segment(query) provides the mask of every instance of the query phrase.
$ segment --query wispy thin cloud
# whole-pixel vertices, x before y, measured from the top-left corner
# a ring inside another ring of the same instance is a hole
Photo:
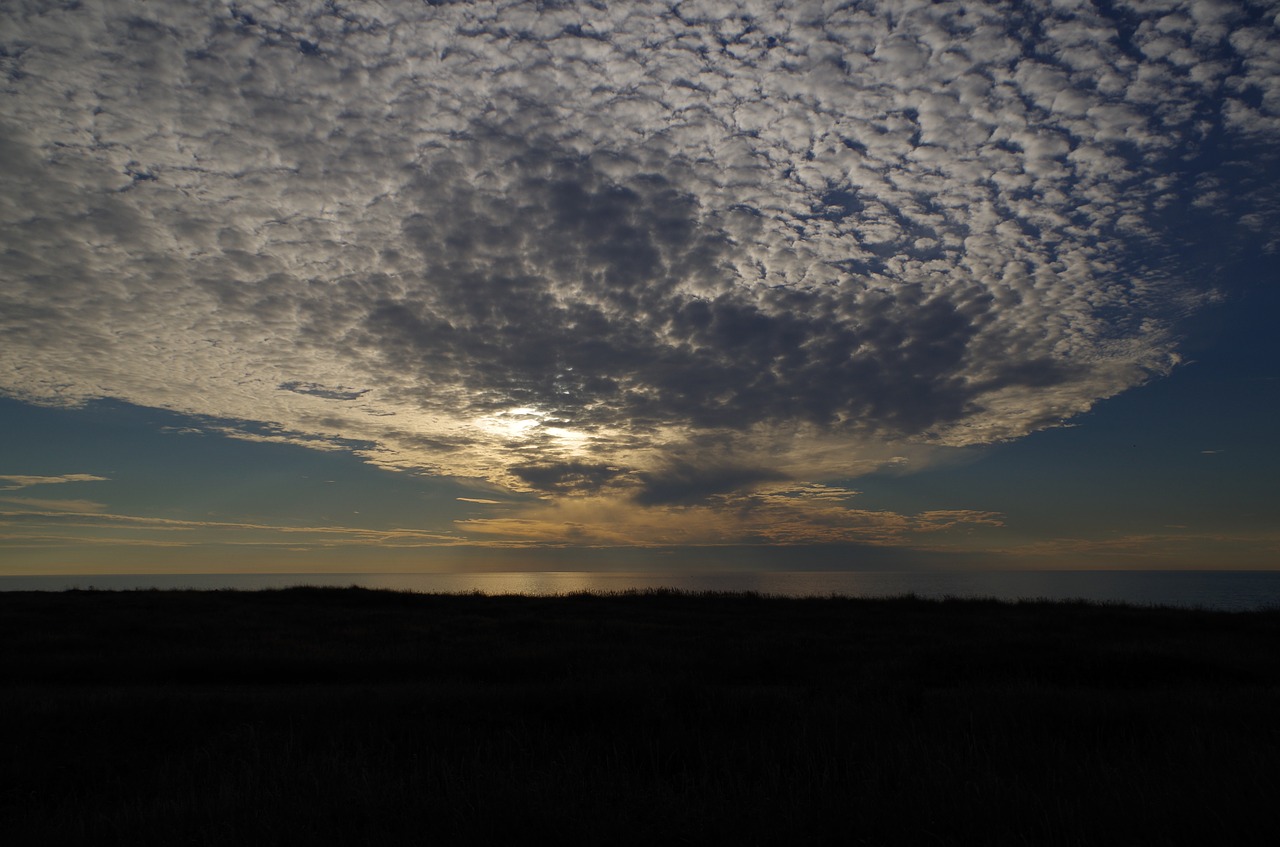
[[[1010,557],[1016,561],[1056,561],[1075,566],[1085,563],[1101,563],[1130,562],[1139,564],[1173,566],[1188,563],[1203,568],[1208,560],[1216,569],[1242,563],[1248,566],[1273,566],[1280,553],[1280,532],[1248,530],[1236,531],[1200,531],[1189,527],[1165,526],[1166,532],[1118,533],[1109,536],[1055,538],[1007,546],[991,546],[991,552]]]
[[[11,491],[33,486],[98,481],[109,481],[108,478],[90,474],[69,474],[50,476],[24,475],[10,475],[0,474],[0,480],[10,484],[0,487],[0,491]]]
[[[37,535],[43,538],[57,537],[69,540],[81,540],[83,530],[97,531],[106,530],[133,533],[130,537],[150,542],[205,544],[255,544],[274,543],[295,545],[304,541],[322,546],[345,544],[386,547],[429,547],[467,545],[473,542],[459,535],[407,528],[377,529],[342,526],[297,526],[261,523],[179,519],[102,512],[93,510],[75,511],[49,507],[39,500],[31,509],[0,510],[0,526],[6,527],[7,538],[11,540]],[[191,535],[190,542],[174,542],[162,536],[175,535]]]
[[[0,504],[9,504],[33,510],[42,511],[78,513],[99,513],[108,508],[106,504],[83,499],[59,499],[16,497],[0,497]]]

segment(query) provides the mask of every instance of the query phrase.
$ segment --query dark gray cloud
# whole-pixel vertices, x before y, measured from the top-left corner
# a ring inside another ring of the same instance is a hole
[[[514,466],[509,469],[514,476],[538,491],[559,494],[570,494],[596,492],[622,473],[622,469],[610,465],[581,462],[565,462],[556,464]]]
[[[781,481],[785,477],[775,469],[725,466],[703,466],[686,462],[681,462],[653,472],[639,474],[641,485],[633,500],[641,505],[685,505],[705,502],[712,496],[750,487],[760,483]]]
[[[1270,2],[819,3],[537,4],[222,3],[70,6],[32,0],[0,11],[0,250],[1,391],[36,402],[69,403],[107,396],[246,424],[250,435],[360,448],[371,460],[561,495],[615,490],[644,504],[685,504],[767,481],[844,476],[916,449],[1010,439],[1062,421],[1177,364],[1176,320],[1214,295],[1201,276],[1214,243],[1275,250],[1280,123],[1280,6]]]
[[[356,400],[368,392],[368,389],[329,388],[315,383],[308,383],[296,381],[292,381],[280,384],[279,389],[334,400]]]

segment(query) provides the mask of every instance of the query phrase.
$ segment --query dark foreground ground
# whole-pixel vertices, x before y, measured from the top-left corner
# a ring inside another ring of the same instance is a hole
[[[548,598],[414,595],[353,589],[259,591],[0,593],[0,826],[5,844],[534,844],[548,837],[574,844],[1274,844],[1280,831],[1280,612],[1222,613],[1075,604],[777,598],[659,593]]]

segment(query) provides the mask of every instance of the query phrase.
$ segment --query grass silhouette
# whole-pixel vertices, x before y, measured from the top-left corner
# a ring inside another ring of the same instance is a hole
[[[262,591],[0,593],[0,815],[7,844],[485,844],[554,838],[563,843],[916,844],[1271,843],[1280,823],[1280,611],[1234,613],[1075,603],[773,597],[667,591],[550,597],[422,595],[384,591],[308,588]]]

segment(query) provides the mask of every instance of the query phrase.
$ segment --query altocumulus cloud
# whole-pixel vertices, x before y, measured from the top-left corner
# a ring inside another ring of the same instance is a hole
[[[1275,190],[1239,162],[1275,161],[1280,128],[1280,5],[1253,2],[629,3],[14,2],[0,12],[2,223],[0,391],[34,403],[73,404],[101,396],[264,427],[286,440],[353,444],[377,464],[469,477],[573,500],[614,497],[660,510],[712,506],[778,515],[813,497],[778,499],[781,480],[833,479],[931,449],[1013,438],[1060,422],[1177,364],[1173,321],[1213,295],[1172,262],[1187,208],[1227,223],[1243,239],[1276,232]],[[916,531],[966,518],[941,514],[916,520]]]

